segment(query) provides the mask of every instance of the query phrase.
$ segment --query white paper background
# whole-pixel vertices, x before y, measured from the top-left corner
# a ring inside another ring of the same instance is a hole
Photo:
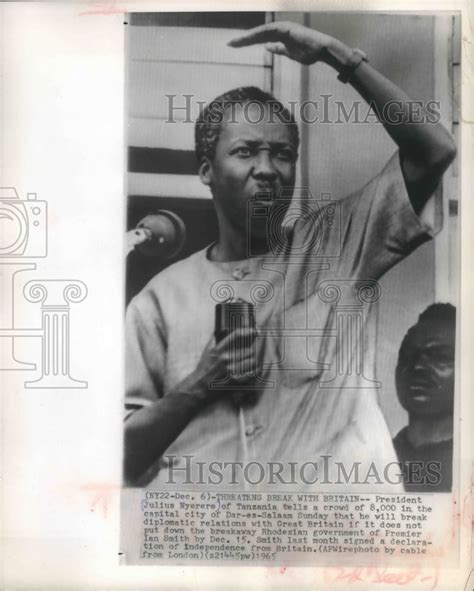
[[[71,376],[89,381],[87,390],[27,390],[22,386],[27,372],[4,372],[0,376],[1,461],[0,506],[1,511],[0,586],[7,588],[171,588],[180,589],[281,588],[314,589],[331,578],[323,569],[219,568],[118,567],[119,490],[122,447],[121,399],[122,395],[122,337],[124,262],[124,36],[123,13],[78,16],[81,11],[146,10],[177,10],[177,4],[118,2],[86,3],[3,3],[0,7],[0,141],[0,186],[15,186],[22,199],[31,191],[49,203],[49,256],[36,261],[37,271],[25,273],[18,282],[19,291],[29,279],[79,279],[89,287],[86,301],[71,306]],[[467,172],[463,178],[461,217],[465,244],[462,312],[465,328],[471,291],[472,207],[468,200],[472,191]],[[439,574],[439,589],[463,588],[467,574],[465,569]],[[291,9],[314,10],[354,9],[355,2],[324,3],[292,2]],[[466,560],[470,518],[470,501],[468,496],[460,518]],[[28,305],[23,308],[21,320],[33,326],[39,323],[39,305]],[[463,171],[471,161],[469,126],[463,127]],[[467,353],[472,335],[463,330],[463,362],[472,365],[472,356]],[[462,5],[421,2],[416,6],[426,9],[454,9]],[[463,400],[466,419],[463,441],[469,445],[470,401]],[[289,3],[259,4],[259,9],[289,9]],[[465,51],[470,50],[468,20],[464,18]],[[464,394],[472,393],[471,375],[464,375]],[[210,10],[231,9],[231,4],[207,5]],[[238,10],[256,9],[255,3],[239,3]],[[465,64],[464,92],[472,79]],[[472,119],[467,103],[464,98],[464,120]],[[194,10],[195,4],[181,3],[178,10]],[[393,1],[376,7],[394,10]],[[29,345],[23,345],[23,357],[28,361]],[[465,458],[466,478],[470,467],[470,456]],[[374,9],[374,5],[366,2],[357,8]],[[414,3],[405,3],[404,9],[414,9]],[[399,588],[386,583],[383,588]]]

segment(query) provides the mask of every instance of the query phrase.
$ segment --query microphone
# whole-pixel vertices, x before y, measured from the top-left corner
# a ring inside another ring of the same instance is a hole
[[[215,311],[215,336],[216,342],[219,342],[235,330],[240,329],[248,329],[251,335],[242,337],[245,340],[252,339],[247,343],[240,343],[245,345],[254,344],[254,354],[256,355],[255,341],[256,319],[255,305],[239,298],[236,299],[231,299],[225,302],[216,304]],[[232,396],[233,402],[239,407],[246,403],[251,403],[255,402],[256,396],[256,392],[247,388],[246,391],[241,391],[235,392]],[[232,353],[235,364],[239,363],[238,355],[240,350],[238,346]]]
[[[137,250],[142,254],[146,256],[157,257],[164,259],[169,259],[177,256],[182,249],[186,239],[186,231],[184,223],[180,217],[174,213],[168,210],[160,210],[155,213],[148,215],[139,222],[136,228],[127,232],[127,255],[133,250]]]

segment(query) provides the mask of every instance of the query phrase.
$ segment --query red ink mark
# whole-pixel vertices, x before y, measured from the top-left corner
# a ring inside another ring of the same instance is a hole
[[[342,582],[349,583],[376,584],[389,584],[393,585],[404,586],[417,580],[424,583],[429,582],[433,583],[430,589],[436,588],[438,580],[438,568],[434,574],[421,576],[421,569],[417,567],[400,570],[396,570],[388,568],[364,567],[349,568],[343,567],[327,567],[324,572],[324,576],[325,582],[330,583]]]
[[[356,568],[350,569],[343,567],[341,567],[335,577],[333,581],[346,581],[352,583],[356,581],[364,581],[363,574],[363,568]]]
[[[287,567],[280,567],[279,571],[281,575],[285,574],[285,573],[287,569]]]
[[[91,7],[90,9],[80,12],[78,16],[93,15],[99,15],[122,14],[127,11],[123,8],[119,8],[117,5],[117,0],[86,0],[86,4]]]
[[[465,494],[459,506],[454,498],[452,502],[452,515],[450,536],[448,538],[452,545],[457,538],[458,534],[460,528],[464,528],[469,531],[471,531],[472,525],[472,500],[470,492]]]
[[[117,485],[101,484],[87,484],[80,487],[83,491],[92,493],[92,499],[90,505],[90,510],[92,513],[96,509],[102,509],[103,517],[107,519],[108,507],[112,499],[114,493],[120,489]]]

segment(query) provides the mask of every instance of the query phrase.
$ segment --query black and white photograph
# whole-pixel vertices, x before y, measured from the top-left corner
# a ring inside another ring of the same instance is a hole
[[[473,588],[472,551],[473,499],[472,311],[474,235],[472,93],[474,62],[471,7],[467,0],[363,2],[245,0],[170,2],[159,0],[0,1],[0,589],[265,590],[361,590],[466,591]]]
[[[205,490],[225,494],[269,492],[340,493],[450,493],[453,487],[456,332],[459,269],[458,216],[458,164],[460,14],[401,15],[368,13],[181,12],[177,13],[131,13],[128,17],[126,96],[127,169],[127,217],[124,486],[148,491]],[[160,511],[144,524],[166,524]],[[152,546],[145,543],[142,558],[153,558]]]

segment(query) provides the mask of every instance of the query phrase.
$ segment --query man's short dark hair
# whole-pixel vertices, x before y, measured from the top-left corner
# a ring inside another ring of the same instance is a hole
[[[434,303],[429,306],[419,315],[417,323],[409,328],[403,339],[399,350],[399,354],[398,358],[399,362],[410,337],[414,332],[418,324],[423,323],[427,323],[433,325],[440,325],[449,330],[455,330],[456,320],[456,308],[452,305],[448,303]]]
[[[271,121],[276,120],[288,124],[293,137],[296,151],[299,144],[299,136],[298,127],[293,116],[283,104],[272,95],[256,87],[248,86],[231,90],[213,99],[201,112],[195,124],[195,151],[199,164],[205,156],[211,161],[214,157],[222,123],[226,110],[232,105],[239,105],[243,106],[248,103],[255,103],[267,105],[271,105]]]
[[[446,323],[451,324],[454,329],[456,322],[456,308],[452,305],[448,303],[434,303],[426,308],[419,316],[418,322],[441,323]]]

